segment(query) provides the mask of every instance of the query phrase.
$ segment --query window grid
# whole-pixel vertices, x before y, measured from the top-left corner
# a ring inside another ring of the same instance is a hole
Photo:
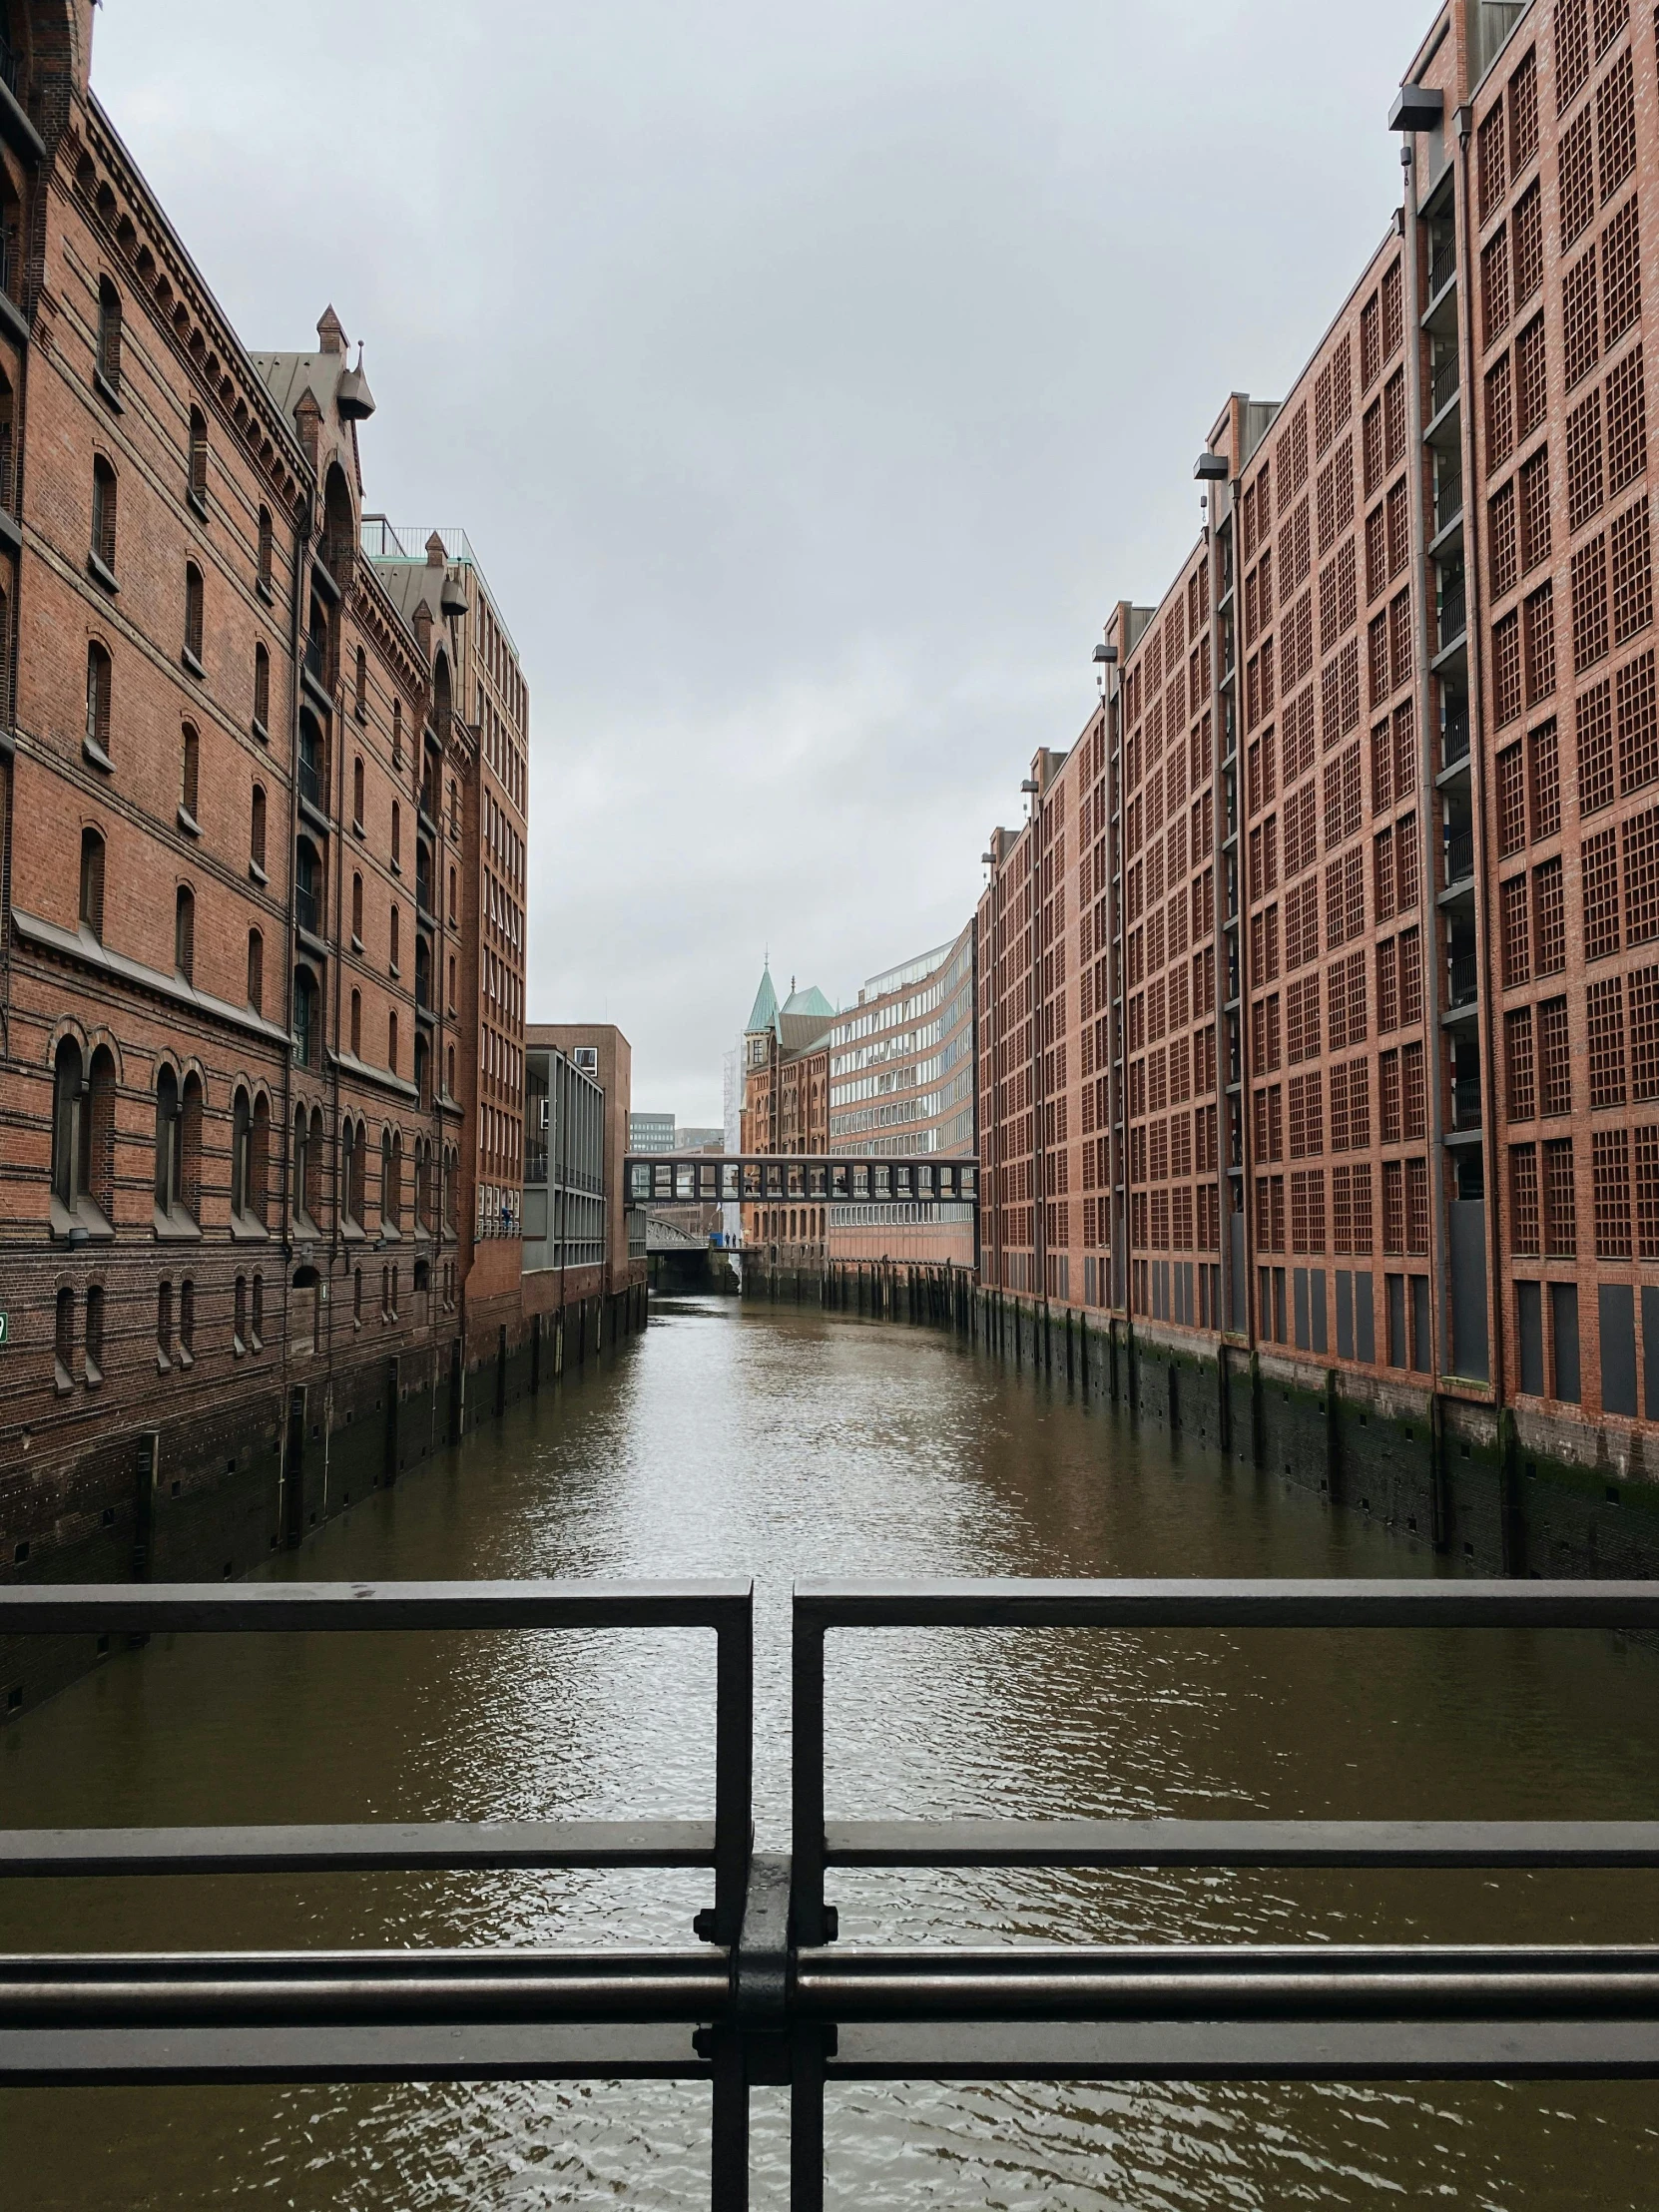
[[[1532,1009],[1522,1008],[1505,1015],[1507,1114],[1512,1121],[1532,1120],[1537,1113],[1533,1043]]]
[[[1590,983],[1587,995],[1588,1069],[1591,1109],[1623,1107],[1626,1096],[1625,1049],[1622,978],[1615,976]]]
[[[1622,1130],[1595,1131],[1592,1138],[1592,1158],[1595,1256],[1601,1260],[1628,1261],[1632,1256],[1632,1232],[1628,1134]]]
[[[1566,1138],[1546,1141],[1543,1146],[1543,1203],[1545,1255],[1552,1258],[1575,1258],[1577,1248],[1575,1199],[1573,1173],[1573,1139]]]
[[[1567,1001],[1563,997],[1543,1002],[1537,1009],[1537,1032],[1539,1087],[1539,1113],[1545,1117],[1568,1115],[1572,1109],[1571,1056]]]
[[[1512,1248],[1520,1256],[1538,1256],[1540,1249],[1540,1215],[1536,1147],[1530,1144],[1510,1147],[1510,1228]]]

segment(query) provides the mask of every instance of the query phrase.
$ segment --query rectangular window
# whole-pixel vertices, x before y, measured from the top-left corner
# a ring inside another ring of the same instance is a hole
[[[1595,248],[1593,244],[1584,256],[1567,272],[1563,285],[1563,316],[1567,389],[1573,389],[1599,360],[1601,352]]]
[[[1403,1254],[1405,1238],[1405,1208],[1403,1166],[1399,1161],[1389,1161],[1382,1164],[1382,1251],[1389,1255]]]
[[[1556,687],[1556,653],[1552,582],[1547,581],[1523,602],[1523,648],[1527,706],[1534,706],[1553,694]]]
[[[1379,1018],[1378,1025],[1380,1035],[1392,1031],[1398,1024],[1398,976],[1397,945],[1392,939],[1377,948],[1377,965]],[[1659,1053],[1655,1063],[1659,1066]]]
[[[1547,380],[1544,319],[1538,314],[1520,333],[1516,340],[1514,362],[1514,397],[1517,437],[1523,441],[1542,425],[1547,415]],[[1526,197],[1536,208],[1538,187],[1534,186]],[[1541,245],[1540,241],[1540,276],[1541,279]]]
[[[1509,117],[1511,174],[1518,179],[1538,152],[1537,89],[1535,54],[1530,49],[1514,70],[1510,80],[1507,103]]]
[[[1505,989],[1530,981],[1530,949],[1528,880],[1523,872],[1500,883],[1502,978]]]
[[[1494,472],[1510,454],[1514,441],[1514,416],[1512,374],[1509,355],[1505,353],[1487,373],[1485,379],[1485,403],[1487,462],[1488,473]]]
[[[1632,1100],[1642,1102],[1659,1098],[1659,968],[1651,967],[1635,971],[1628,978],[1628,1024],[1629,1074]]]
[[[1623,826],[1624,911],[1626,941],[1631,947],[1659,936],[1659,808],[1654,808]]]
[[[1381,1141],[1385,1145],[1399,1142],[1401,1133],[1400,1071],[1398,1050],[1390,1049],[1381,1054],[1379,1065],[1380,1078],[1379,1093]]]
[[[1506,858],[1523,849],[1526,842],[1524,748],[1517,742],[1498,755],[1496,763],[1499,857]],[[1385,918],[1380,889],[1378,911],[1379,920]]]
[[[1571,571],[1574,672],[1580,672],[1606,656],[1609,646],[1607,536],[1603,531],[1572,557]]]
[[[1580,856],[1583,901],[1585,958],[1593,960],[1619,951],[1620,933],[1616,830],[1610,830],[1582,841]],[[1559,965],[1565,966],[1563,944]]]
[[[1405,1161],[1406,1249],[1412,1256],[1425,1255],[1429,1248],[1429,1185],[1426,1159],[1414,1158]]]
[[[1520,718],[1523,706],[1521,641],[1519,610],[1513,610],[1492,627],[1492,687],[1495,725],[1501,729]]]
[[[1597,149],[1601,200],[1605,204],[1634,171],[1636,151],[1635,114],[1632,56],[1628,48],[1606,75],[1596,94]]]
[[[1575,1258],[1577,1250],[1572,1138],[1546,1141],[1543,1146],[1543,1223],[1546,1257]]]
[[[1595,1132],[1592,1142],[1592,1162],[1594,1186],[1594,1221],[1596,1258],[1603,1260],[1629,1260],[1632,1256],[1632,1228],[1628,1139],[1624,1130]]]
[[[1651,649],[1619,671],[1616,682],[1619,762],[1621,792],[1628,794],[1659,778],[1659,703],[1656,699],[1655,654]]]
[[[1570,531],[1576,532],[1601,508],[1605,495],[1605,479],[1601,391],[1593,390],[1567,417],[1568,514]]]
[[[1399,961],[1399,1018],[1401,1026],[1410,1027],[1421,1025],[1423,1017],[1421,949],[1419,931],[1412,929],[1401,933],[1397,940]]]
[[[1560,827],[1560,794],[1557,726],[1552,719],[1532,733],[1527,741],[1529,750],[1533,840],[1541,841],[1558,833]]]
[[[1481,301],[1485,345],[1489,347],[1508,326],[1511,308],[1510,274],[1507,229],[1501,225],[1481,254]]]
[[[1609,222],[1602,244],[1604,341],[1609,348],[1636,322],[1641,310],[1639,226],[1638,199],[1634,196]]]
[[[1571,1052],[1566,998],[1562,997],[1543,1002],[1537,1009],[1540,1111],[1545,1117],[1571,1114],[1572,1106]]]
[[[1411,911],[1417,903],[1419,892],[1419,847],[1417,816],[1413,813],[1400,819],[1395,828],[1395,885],[1397,910],[1403,913]],[[1357,928],[1351,928],[1350,934],[1358,934],[1365,924],[1362,911]]]
[[[1640,1126],[1633,1132],[1635,1159],[1635,1228],[1637,1257],[1644,1261],[1659,1260],[1659,1126]]]
[[[1610,370],[1606,388],[1606,430],[1608,490],[1615,495],[1641,475],[1646,465],[1647,453],[1645,410],[1645,387],[1642,350],[1639,344]]]
[[[1645,496],[1614,521],[1610,535],[1612,607],[1612,635],[1615,643],[1623,643],[1650,624],[1652,616],[1651,546],[1648,502]]]
[[[1532,1017],[1531,1008],[1522,1008],[1505,1015],[1505,1035],[1507,1090],[1506,1111],[1512,1121],[1532,1120],[1536,1112]]]
[[[1426,1108],[1423,1045],[1418,1041],[1402,1046],[1400,1057],[1401,1120],[1402,1137],[1405,1142],[1421,1141],[1426,1133]]]
[[[1517,1255],[1535,1257],[1540,1252],[1540,1218],[1536,1147],[1530,1144],[1510,1147],[1510,1226],[1513,1249]]]
[[[1576,704],[1579,802],[1580,815],[1589,815],[1611,804],[1615,795],[1613,714],[1611,685],[1605,680],[1580,696]]]

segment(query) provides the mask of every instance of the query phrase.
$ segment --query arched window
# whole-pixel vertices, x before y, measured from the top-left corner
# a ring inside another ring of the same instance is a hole
[[[360,872],[354,871],[352,879],[351,914],[351,932],[355,948],[360,950],[363,924],[363,880]]]
[[[350,997],[350,1016],[349,1023],[350,1049],[353,1057],[361,1059],[361,991],[353,987]]]
[[[176,972],[188,983],[194,983],[195,902],[193,892],[188,885],[180,885],[176,895],[175,961]]]
[[[186,575],[185,624],[184,650],[186,661],[199,673],[202,667],[205,623],[205,589],[202,571],[195,563],[187,563]]]
[[[179,1357],[181,1366],[188,1368],[194,1364],[194,1323],[195,1289],[193,1280],[187,1279],[180,1285],[179,1310]]]
[[[84,1068],[80,1046],[73,1037],[67,1037],[59,1044],[54,1064],[54,1119],[52,1176],[53,1198],[68,1217],[73,1217],[90,1181],[87,1157],[90,1123],[86,1111]]]
[[[312,1106],[306,1156],[306,1170],[304,1188],[305,1212],[311,1223],[320,1223],[323,1217],[322,1182],[325,1154],[324,1126],[321,1108]]]
[[[417,1033],[414,1044],[414,1078],[419,1104],[423,1110],[430,1106],[430,1054],[425,1039]]]
[[[387,1067],[393,1073],[397,1073],[399,1056],[398,1019],[396,1011],[392,1010],[388,1015],[388,1050]]]
[[[102,942],[104,922],[105,872],[106,847],[104,838],[96,829],[88,828],[82,831],[79,903],[79,922],[93,937]]]
[[[72,1389],[75,1332],[75,1292],[66,1286],[57,1292],[55,1318],[55,1383],[60,1394]]]
[[[446,1073],[446,1089],[449,1095],[453,1099],[455,1092],[455,1048],[450,1044],[447,1048]]]
[[[267,854],[267,796],[263,785],[256,784],[252,790],[250,832],[250,855],[252,864],[264,874]]]
[[[95,641],[88,647],[86,741],[88,748],[98,765],[108,767],[112,765],[109,757],[111,728],[112,666],[110,655],[103,645]]]
[[[263,1014],[263,934],[258,928],[250,929],[248,945],[248,1004],[256,1014]]]
[[[447,742],[452,712],[452,689],[451,676],[447,655],[440,651],[435,662],[433,677],[433,723],[440,745]]]
[[[102,1285],[92,1285],[87,1291],[85,1342],[85,1376],[88,1386],[97,1387],[103,1380],[105,1312],[105,1291]]]
[[[446,1004],[446,1011],[453,1016],[456,1008],[456,958],[452,953],[448,960],[448,984]]]
[[[393,903],[390,910],[389,933],[389,967],[392,975],[397,976],[400,972],[400,909]]]
[[[356,1124],[347,1119],[342,1135],[340,1214],[342,1223],[358,1225],[359,1219],[356,1209],[357,1179],[359,1168],[359,1143]]]
[[[402,1225],[402,1185],[403,1151],[400,1131],[393,1131],[391,1157],[392,1191],[392,1223],[401,1233]]]
[[[399,804],[394,800],[391,809],[391,861],[394,869],[400,869],[401,851],[401,816]]]
[[[259,515],[258,556],[258,581],[269,592],[273,582],[274,566],[274,525],[270,510],[262,505]]]
[[[291,1170],[290,1211],[295,1222],[303,1224],[305,1217],[305,1200],[309,1177],[310,1120],[307,1107],[302,1104],[295,1108]]]
[[[364,825],[364,764],[360,755],[354,759],[352,786],[353,814],[353,828],[361,832]]]
[[[353,1325],[355,1329],[360,1329],[362,1322],[362,1270],[358,1267],[353,1274]]]
[[[313,1057],[319,1040],[317,1033],[317,988],[314,976],[307,967],[299,967],[294,971],[292,1026],[294,1064],[308,1069],[314,1065]]]
[[[253,720],[257,736],[267,740],[269,735],[270,715],[271,665],[270,654],[264,643],[257,643],[255,648]]]
[[[178,1078],[172,1067],[163,1065],[156,1082],[156,1106],[154,1202],[159,1226],[171,1224],[181,1211],[184,1176],[184,1124],[183,1101]]]
[[[163,1282],[158,1287],[157,1329],[158,1365],[163,1371],[172,1367],[174,1333],[173,1310],[173,1290],[171,1282]]]
[[[457,870],[452,866],[449,871],[448,888],[448,921],[451,926],[457,926]]]
[[[264,1348],[265,1324],[263,1274],[257,1273],[253,1276],[251,1302],[251,1347],[256,1354]]]
[[[235,1280],[233,1330],[233,1351],[235,1356],[242,1357],[247,1350],[248,1319],[248,1281],[246,1275],[238,1275]]]
[[[365,650],[359,645],[355,652],[354,710],[359,719],[366,719],[367,709],[367,662]]]
[[[313,936],[320,935],[322,926],[321,867],[318,853],[307,837],[300,837],[295,848],[294,887],[295,913],[298,926]]]
[[[251,1213],[252,1177],[252,1111],[247,1091],[239,1087],[234,1097],[233,1114],[231,1175],[231,1207],[234,1220],[241,1221]]]
[[[415,1000],[417,1008],[424,1010],[432,1010],[431,965],[431,954],[427,939],[417,932],[415,943]]]
[[[393,1178],[393,1158],[391,1132],[388,1128],[381,1132],[380,1214],[382,1230],[396,1227],[397,1200]]]
[[[181,811],[186,820],[183,826],[192,830],[198,829],[200,778],[200,738],[196,726],[186,723],[182,732],[181,785]]]
[[[93,464],[91,552],[108,577],[113,578],[116,570],[117,554],[118,483],[114,466],[102,455],[96,455]]]
[[[321,1314],[321,1280],[315,1268],[304,1266],[296,1270],[292,1278],[293,1298],[290,1305],[291,1325],[289,1352],[295,1360],[315,1357],[320,1334]]]
[[[269,1102],[263,1094],[254,1103],[251,1137],[248,1216],[261,1229],[267,1228],[269,1216],[271,1129],[271,1111]]]
[[[97,370],[112,390],[119,391],[122,375],[122,304],[119,292],[111,279],[106,277],[100,281],[97,341]]]
[[[193,407],[190,415],[189,494],[192,502],[200,508],[205,508],[207,501],[209,446],[207,417],[199,407]]]
[[[392,765],[394,772],[400,771],[402,766],[402,706],[400,700],[394,700],[393,707],[392,740]]]

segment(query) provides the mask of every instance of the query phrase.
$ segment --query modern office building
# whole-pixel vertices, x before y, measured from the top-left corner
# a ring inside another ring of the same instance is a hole
[[[655,1153],[672,1153],[677,1146],[676,1123],[674,1115],[636,1112],[629,1116],[629,1148],[634,1154]]]
[[[870,979],[830,1031],[829,1150],[871,1159],[925,1159],[976,1154],[974,925],[970,922],[956,939]],[[829,1207],[828,1246],[831,1260],[881,1260],[974,1266],[973,1208],[960,1204],[895,1199],[874,1195]]]

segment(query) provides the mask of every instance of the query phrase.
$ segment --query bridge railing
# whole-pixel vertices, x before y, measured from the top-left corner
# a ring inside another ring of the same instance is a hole
[[[710,1868],[716,1900],[693,1924],[701,1947],[27,1956],[0,1958],[0,2083],[680,2078],[712,2084],[711,2203],[723,2212],[748,2205],[749,2089],[764,2083],[790,2086],[793,2212],[823,2206],[825,2085],[835,2080],[1577,2079],[1659,2076],[1659,1949],[1630,1946],[1050,1945],[979,1948],[842,1944],[826,1881],[835,1868],[1651,1868],[1659,1865],[1659,1821],[1001,1820],[867,1821],[826,1817],[825,1670],[830,1635],[887,1629],[1184,1631],[1659,1629],[1659,1585],[1464,1582],[1125,1582],[800,1583],[793,1625],[793,1859],[752,1853],[753,1585],[734,1582],[16,1588],[0,1591],[0,1634],[711,1628],[717,1637],[715,1814],[712,1823],[611,1821],[0,1833],[0,1877],[587,1867]]]
[[[979,1204],[979,1165],[976,1159],[939,1157],[909,1160],[838,1155],[824,1157],[671,1155],[626,1156],[623,1189],[629,1207],[666,1203],[738,1204],[882,1202]]]

